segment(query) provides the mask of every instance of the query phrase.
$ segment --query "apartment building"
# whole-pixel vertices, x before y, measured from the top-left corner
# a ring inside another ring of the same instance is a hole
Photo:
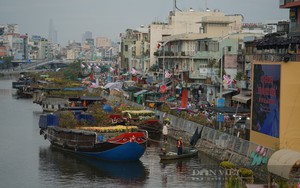
[[[243,19],[242,15],[226,15],[222,12],[218,10],[210,11],[189,11],[171,11],[169,14],[167,23],[161,22],[153,22],[149,27],[149,32],[150,40],[149,38],[150,46],[150,66],[154,64],[155,62],[154,52],[157,50],[157,46],[158,42],[162,41],[165,37],[183,34],[199,34],[203,36],[203,38],[208,37],[223,37],[231,33],[241,32],[242,28],[242,23]]]
[[[96,37],[95,40],[95,47],[98,48],[104,48],[106,49],[111,47],[112,46],[112,42],[111,39],[110,39],[106,37]]]

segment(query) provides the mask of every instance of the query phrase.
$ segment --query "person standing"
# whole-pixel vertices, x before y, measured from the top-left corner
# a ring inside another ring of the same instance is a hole
[[[182,154],[183,148],[184,147],[183,144],[182,138],[181,136],[177,142],[177,154],[180,155]]]
[[[166,142],[167,142],[168,130],[168,128],[169,124],[167,123],[165,123],[162,130],[163,136],[163,141]]]

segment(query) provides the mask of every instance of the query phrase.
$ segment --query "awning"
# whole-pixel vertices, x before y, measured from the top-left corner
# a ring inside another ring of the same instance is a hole
[[[300,163],[300,152],[295,151],[287,149],[281,149],[272,154],[268,161],[268,165],[267,166],[270,173],[274,174],[287,179],[290,179],[290,173],[292,169],[293,166]]]
[[[146,92],[148,92],[148,90],[141,90],[141,91],[134,93],[134,97],[138,97],[137,96]]]
[[[225,90],[227,91],[222,91],[222,95],[225,95],[233,92],[233,90]]]
[[[123,82],[109,82],[111,83],[107,83],[104,87],[104,89],[112,89],[116,88],[121,89],[123,85]]]
[[[245,105],[248,101],[249,100],[251,99],[251,96],[247,96],[247,95],[241,93],[241,94],[236,95],[232,97],[232,100],[237,101],[243,103],[245,103]]]

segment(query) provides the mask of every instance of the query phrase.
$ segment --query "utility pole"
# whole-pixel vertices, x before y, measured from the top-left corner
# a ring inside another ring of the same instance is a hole
[[[141,57],[142,69],[142,73],[144,77],[144,39],[142,39],[142,43],[140,44],[142,44],[141,53]]]
[[[132,79],[132,75],[130,71],[132,71],[133,65],[133,49],[135,46],[133,43],[130,47],[130,57],[129,68],[128,72],[129,71],[131,76],[130,77],[130,81]]]

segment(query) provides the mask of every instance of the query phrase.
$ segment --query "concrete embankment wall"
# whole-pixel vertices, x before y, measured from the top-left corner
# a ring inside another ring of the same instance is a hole
[[[161,123],[165,118],[169,118],[171,122],[171,127],[169,131],[170,136],[177,138],[181,136],[186,144],[189,143],[190,139],[198,127],[199,133],[202,129],[201,138],[196,145],[197,149],[202,152],[218,161],[228,160],[234,163],[239,167],[244,167],[249,168],[253,170],[256,177],[261,181],[267,180],[267,160],[262,160],[258,163],[257,156],[261,156],[264,159],[268,159],[275,151],[269,148],[264,148],[264,153],[257,152],[257,149],[262,147],[256,144],[229,134],[214,129],[206,126],[201,125],[197,123],[190,121],[159,111],[155,110],[157,115],[159,116]],[[143,106],[134,102],[123,99],[122,102],[129,105],[143,108],[153,110],[153,109]],[[109,99],[118,99],[113,96],[104,96]]]

